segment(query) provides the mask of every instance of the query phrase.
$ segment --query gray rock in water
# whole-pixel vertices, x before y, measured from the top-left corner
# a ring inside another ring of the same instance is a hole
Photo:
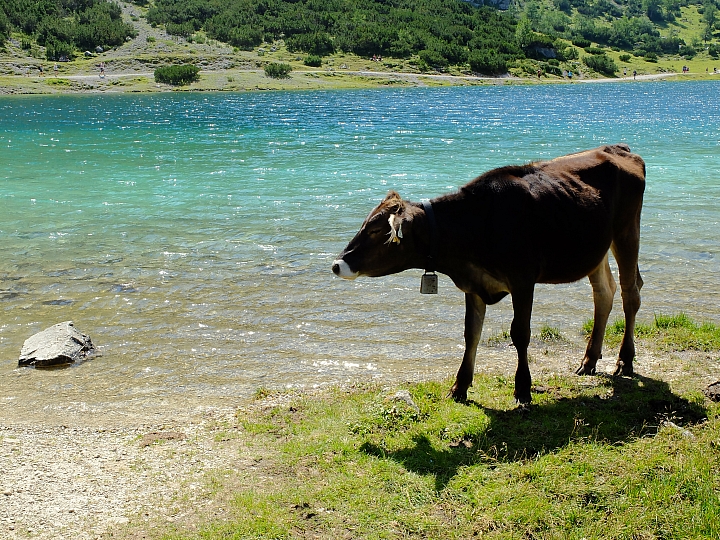
[[[71,321],[64,321],[32,336],[25,341],[21,351],[18,366],[24,366],[45,367],[57,365],[70,364],[86,357],[95,352],[95,348],[90,338],[76,329]]]

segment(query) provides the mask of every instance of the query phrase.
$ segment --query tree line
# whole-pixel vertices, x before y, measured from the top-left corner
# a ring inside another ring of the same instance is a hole
[[[93,50],[97,47],[107,47],[120,45],[129,37],[133,37],[137,34],[133,26],[123,21],[120,7],[116,3],[106,0],[4,0],[0,7],[0,42],[8,39],[12,31],[20,32],[46,48],[47,60],[71,59],[78,51]],[[30,48],[31,40],[23,40],[23,47]]]
[[[527,58],[574,59],[575,52],[567,48],[567,41],[585,48],[593,42],[644,57],[668,54],[691,56],[696,52],[693,45],[677,37],[661,37],[658,26],[677,20],[681,8],[694,0],[515,0],[507,11],[455,0],[155,0],[146,15],[150,23],[164,25],[168,33],[189,36],[202,29],[212,38],[246,49],[283,38],[289,50],[321,57],[339,50],[368,56],[379,55],[406,58],[416,55],[422,64],[437,68],[453,65],[469,65],[472,70],[490,74],[504,72],[510,63]],[[711,42],[718,27],[716,0],[703,0],[704,41]],[[594,64],[608,66],[604,60],[593,59]]]
[[[201,29],[211,38],[248,50],[267,42],[283,39],[289,51],[305,54],[316,64],[318,58],[340,51],[366,56],[413,57],[421,68],[443,69],[449,66],[463,66],[479,73],[499,74],[527,59],[563,61],[578,59],[577,50],[568,43],[586,49],[589,65],[608,73],[617,68],[590,46],[595,43],[649,59],[666,54],[695,55],[698,44],[688,43],[677,37],[661,37],[657,25],[671,23],[679,17],[681,7],[697,0],[513,0],[508,11],[458,0],[134,0],[135,4],[148,7],[146,18],[151,24],[164,26],[168,33],[189,38]],[[110,0],[4,0],[0,7],[0,40],[6,40],[12,31],[20,32],[47,48],[47,58],[54,59],[99,46],[115,46],[136,33],[131,24],[123,23],[119,6]],[[712,54],[717,54],[720,48],[714,35],[719,26],[716,0],[701,0],[700,11],[703,18],[703,38]]]
[[[363,56],[382,55],[403,59],[418,54],[421,61],[435,67],[472,62],[476,64],[484,60],[495,66],[492,71],[502,71],[505,63],[525,56],[515,37],[516,20],[512,15],[490,7],[479,7],[457,0],[217,0],[155,0],[146,16],[150,23],[164,25],[169,33],[188,36],[201,29],[210,37],[249,50],[263,43],[283,39],[290,51],[322,56],[338,51],[353,53]],[[489,66],[475,65],[483,71]]]

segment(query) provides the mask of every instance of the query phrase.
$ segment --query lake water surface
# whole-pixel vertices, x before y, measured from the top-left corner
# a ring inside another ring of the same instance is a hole
[[[720,321],[720,82],[676,83],[659,82],[544,86],[213,94],[112,95],[0,98],[0,416],[19,418],[33,410],[59,414],[115,410],[119,418],[132,410],[152,416],[163,410],[240,402],[262,387],[313,386],[353,379],[413,377],[431,373],[454,374],[462,354],[463,295],[442,278],[438,297],[418,295],[420,270],[382,279],[339,280],[330,272],[331,261],[353,235],[371,208],[392,188],[414,201],[451,191],[492,167],[554,157],[607,143],[626,142],[647,161],[648,181],[643,214],[640,266],[645,282],[640,321],[651,322],[654,313],[686,312],[698,320]],[[102,356],[68,369],[45,371],[16,368],[22,342],[32,334],[62,320],[71,320],[99,346]],[[582,323],[592,316],[590,288],[586,280],[570,286],[538,286],[532,328],[548,324],[579,340]],[[511,303],[508,298],[489,310],[484,338],[510,327]],[[617,295],[614,316],[622,313]]]

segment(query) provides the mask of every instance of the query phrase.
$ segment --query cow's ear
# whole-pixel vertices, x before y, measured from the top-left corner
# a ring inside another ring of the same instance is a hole
[[[387,195],[381,204],[381,205],[387,209],[389,213],[396,214],[402,214],[405,209],[405,202],[397,192],[393,190],[390,190]]]

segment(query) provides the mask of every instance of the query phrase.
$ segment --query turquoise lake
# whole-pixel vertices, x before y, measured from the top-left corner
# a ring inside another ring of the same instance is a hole
[[[441,279],[438,297],[418,294],[420,271],[384,278],[347,282],[334,277],[329,267],[368,213],[391,188],[412,200],[430,198],[455,189],[491,167],[555,157],[607,143],[626,142],[647,164],[647,186],[642,221],[640,267],[645,283],[639,321],[650,322],[654,314],[686,313],[700,321],[720,321],[720,82],[504,86],[303,92],[2,97],[0,105],[0,415],[19,415],[31,403],[49,413],[112,409],[122,418],[131,407],[151,414],[187,401],[189,408],[245,400],[259,388],[308,387],[352,380],[413,378],[427,374],[453,376],[462,357],[463,296],[448,279]],[[96,343],[103,355],[70,368],[48,372],[16,368],[22,342],[35,332],[69,319]],[[570,285],[537,287],[532,331],[547,323],[580,342],[582,324],[592,316],[591,288],[586,280]],[[512,316],[509,298],[489,309],[483,339],[509,328]],[[611,320],[621,315],[619,292]],[[568,360],[569,372],[580,361]]]

